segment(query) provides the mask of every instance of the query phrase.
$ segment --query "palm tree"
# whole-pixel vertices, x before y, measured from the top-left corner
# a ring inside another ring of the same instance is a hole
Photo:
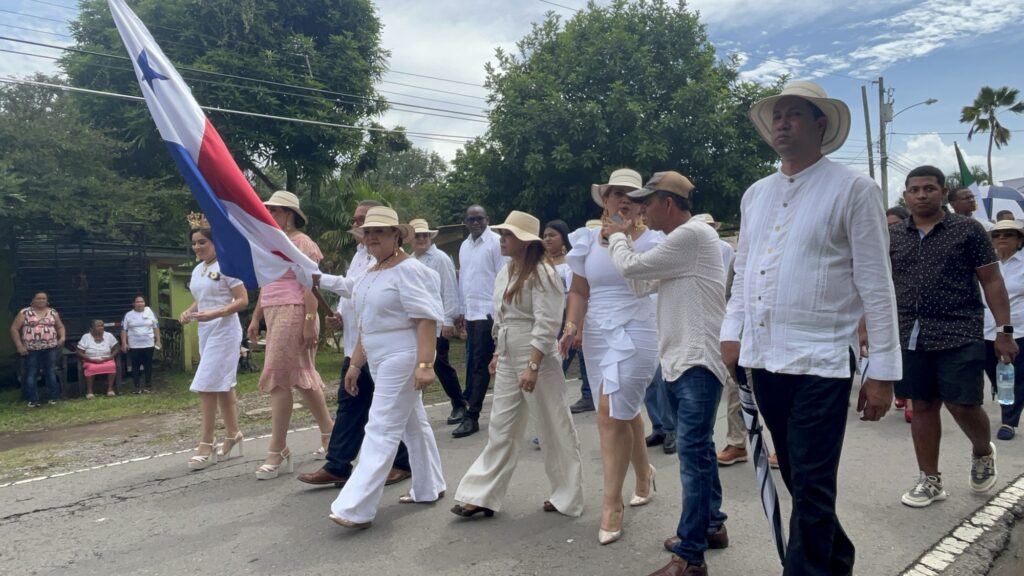
[[[1024,113],[1024,101],[1018,101],[1019,90],[1010,88],[1005,86],[996,90],[989,86],[985,86],[981,89],[972,106],[965,106],[962,110],[960,123],[971,123],[971,128],[968,134],[968,141],[977,132],[989,132],[988,161],[988,172],[991,184],[995,184],[992,168],[992,150],[993,144],[998,149],[1007,144],[1011,136],[1011,132],[999,122],[997,116],[1001,108],[1008,108],[1009,112]]]

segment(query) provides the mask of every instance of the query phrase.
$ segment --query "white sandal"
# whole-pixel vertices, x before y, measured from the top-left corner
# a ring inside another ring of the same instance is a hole
[[[240,430],[233,438],[225,438],[224,442],[220,445],[219,457],[224,460],[231,458],[231,453],[237,446],[238,450],[238,457],[244,457],[243,445],[244,437]],[[231,443],[225,451],[225,448],[229,442]]]
[[[328,448],[322,445],[318,449],[314,451],[312,455],[314,460],[326,460]],[[322,442],[324,438],[328,438],[328,446],[331,435],[331,433],[322,433],[320,434]]]
[[[194,470],[201,470],[218,462],[218,455],[215,447],[213,443],[200,442],[198,447],[209,446],[211,450],[210,454],[204,455],[197,454],[189,459],[188,464],[189,469]]]
[[[292,454],[286,446],[281,452],[268,451],[268,456],[273,455],[279,455],[282,459],[278,465],[273,465],[264,463],[256,470],[255,475],[258,480],[267,480],[277,478],[279,474],[279,468],[287,463],[287,471],[293,474],[293,470]]]

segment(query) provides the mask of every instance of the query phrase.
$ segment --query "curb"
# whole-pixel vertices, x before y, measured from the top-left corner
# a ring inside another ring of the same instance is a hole
[[[1014,524],[1019,519],[1024,518],[1024,474],[1022,474],[952,530],[931,548],[914,561],[902,572],[900,576],[976,576],[987,574],[995,560],[1006,547]]]

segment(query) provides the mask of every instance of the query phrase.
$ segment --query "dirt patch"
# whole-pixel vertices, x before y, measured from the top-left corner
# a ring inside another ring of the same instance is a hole
[[[1007,546],[996,559],[992,569],[988,572],[988,576],[1021,576],[1024,572],[1024,520],[1018,519],[1011,532],[1010,540]]]

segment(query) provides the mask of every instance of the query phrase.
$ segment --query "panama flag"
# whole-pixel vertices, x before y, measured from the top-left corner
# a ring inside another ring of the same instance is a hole
[[[976,200],[977,210],[973,213],[974,218],[986,223],[990,222],[987,205],[978,185],[974,180],[973,174],[965,161],[956,141],[954,144],[960,173],[961,186],[970,189]],[[991,207],[991,200],[987,204]]]
[[[273,219],[234,161],[226,146],[191,94],[190,90],[139,19],[122,0],[108,0],[113,18],[132,61],[143,95],[158,129],[174,160],[211,225],[221,269],[224,274],[241,279],[250,290],[274,282],[292,268],[300,281],[309,287],[313,274],[319,274],[318,266],[295,247]]]

